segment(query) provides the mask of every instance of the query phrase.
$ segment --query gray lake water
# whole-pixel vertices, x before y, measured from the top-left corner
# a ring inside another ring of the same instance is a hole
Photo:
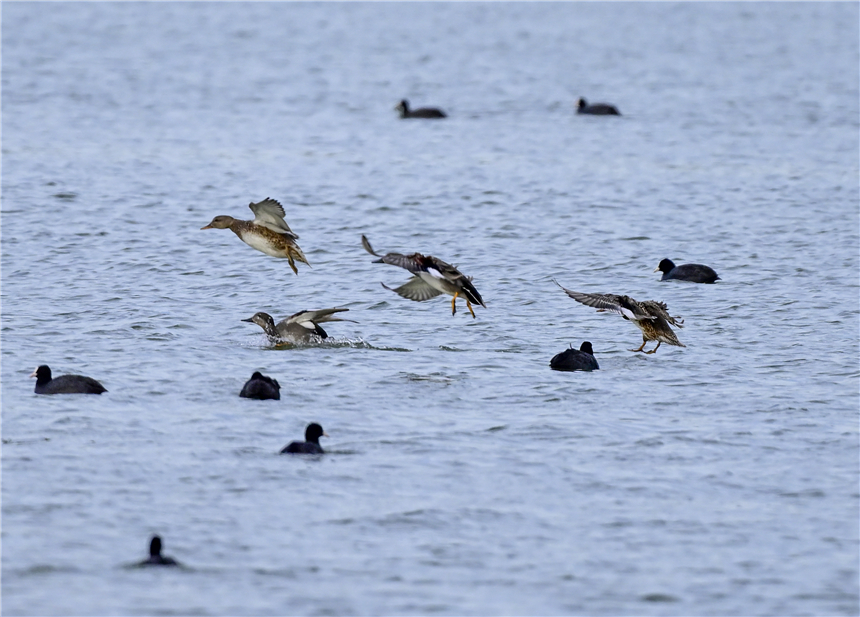
[[[860,258],[858,191],[858,3],[541,3],[537,4],[5,3],[2,9],[2,608],[5,615],[551,615],[856,615],[860,611],[858,449]],[[407,271],[374,262],[359,244],[364,233],[379,251],[425,252],[455,264],[472,277],[488,306],[452,316],[448,296],[416,304],[385,290],[409,279]],[[687,348],[662,346],[654,356],[629,352],[642,338],[631,323],[573,302],[551,280],[574,290],[662,300],[686,322],[677,334]],[[251,218],[246,204],[267,197],[281,201],[312,267],[289,265],[251,249],[228,231],[199,230],[217,214]],[[348,307],[354,321],[327,325],[331,340],[317,347],[273,347],[257,326],[240,321],[261,310],[277,317],[330,305]],[[99,379],[110,392],[101,396],[36,396],[29,374],[38,363]],[[663,258],[712,265],[723,279],[714,285],[662,283],[652,269]],[[553,354],[591,340],[601,369],[592,373],[558,373],[547,368]],[[327,429],[326,456],[308,459],[277,455],[314,420]],[[236,395],[255,369],[281,383],[281,401],[249,401]],[[125,567],[144,557],[153,532],[185,569],[145,570]],[[400,121],[392,108],[401,98],[447,111],[444,121]],[[579,96],[618,105],[622,117],[576,116]]]

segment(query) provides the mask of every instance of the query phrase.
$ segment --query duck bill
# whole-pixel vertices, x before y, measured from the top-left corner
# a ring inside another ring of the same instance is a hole
[[[199,229],[203,230],[207,229],[212,228],[212,227],[211,223]]]
[[[240,321],[247,322],[254,323],[254,322],[253,318],[246,318],[248,319],[243,319]]]

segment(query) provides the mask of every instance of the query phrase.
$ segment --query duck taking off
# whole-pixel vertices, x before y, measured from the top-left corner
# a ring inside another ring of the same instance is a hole
[[[665,303],[651,300],[639,302],[626,295],[602,294],[592,294],[573,291],[566,289],[555,281],[568,296],[577,301],[591,307],[597,308],[598,312],[611,312],[619,314],[625,319],[631,321],[642,331],[643,343],[639,348],[629,350],[636,352],[643,352],[645,345],[648,341],[657,341],[657,346],[653,349],[643,353],[650,354],[655,353],[661,343],[682,347],[687,347],[679,341],[669,324],[682,328],[683,321],[668,314],[668,309]]]
[[[356,323],[352,320],[335,317],[334,314],[347,311],[348,308],[336,308],[300,311],[281,321],[276,324],[272,316],[264,312],[257,312],[251,317],[241,321],[254,323],[260,326],[271,339],[282,340],[297,343],[312,343],[316,339],[328,339],[328,334],[319,324],[324,322],[349,321]]]
[[[397,253],[379,254],[375,252],[366,237],[362,234],[362,244],[366,251],[381,258],[373,262],[398,266],[407,270],[413,274],[413,278],[398,288],[392,289],[383,283],[382,286],[408,299],[416,301],[425,301],[444,293],[454,296],[451,303],[452,315],[456,314],[456,299],[461,296],[466,300],[468,309],[472,316],[476,317],[472,307],[472,302],[486,308],[486,306],[481,296],[468,277],[463,274],[455,267],[437,258],[416,253],[405,255]]]
[[[284,219],[285,213],[282,205],[274,199],[268,198],[260,202],[248,204],[255,216],[254,221],[239,220],[227,215],[216,216],[210,223],[200,229],[230,229],[244,242],[253,248],[273,257],[288,259],[290,266],[296,275],[298,272],[294,260],[310,265],[305,256],[295,241],[300,237],[290,229]]]

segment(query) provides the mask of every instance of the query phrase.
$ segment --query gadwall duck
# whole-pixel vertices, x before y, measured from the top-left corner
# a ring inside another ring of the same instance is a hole
[[[277,380],[261,374],[259,371],[255,371],[250,378],[244,385],[239,395],[240,397],[261,400],[280,400],[280,387]]]
[[[647,341],[657,341],[657,346],[653,349],[644,353],[651,354],[655,353],[661,343],[682,347],[686,347],[677,338],[669,324],[682,328],[683,321],[669,315],[666,303],[651,300],[639,302],[625,295],[603,294],[593,294],[577,292],[566,289],[559,284],[561,288],[568,296],[577,301],[591,307],[597,308],[599,312],[612,312],[621,315],[624,319],[632,321],[642,332],[643,342],[639,348],[629,350],[636,352],[642,352]]]
[[[164,556],[161,554],[162,546],[162,540],[158,535],[154,535],[151,540],[149,550],[150,557],[138,563],[139,566],[178,566],[179,564],[176,560],[170,557]]]
[[[663,274],[661,281],[672,280],[678,280],[696,283],[713,284],[716,280],[721,280],[717,273],[709,266],[698,264],[685,264],[676,266],[669,258],[661,260],[654,272],[662,272]]]
[[[572,346],[568,349],[558,354],[551,359],[550,366],[553,370],[562,371],[589,371],[598,370],[599,366],[594,356],[594,352],[591,343],[587,341],[583,342],[579,350],[573,349]]]
[[[319,324],[324,322],[347,321],[355,323],[355,321],[332,316],[336,313],[347,312],[348,308],[336,308],[300,311],[281,321],[276,324],[272,316],[264,312],[258,312],[251,317],[241,321],[254,323],[260,326],[271,339],[278,339],[298,343],[311,343],[318,339],[328,339],[328,334]]]
[[[444,118],[448,116],[442,111],[435,108],[421,108],[410,110],[408,101],[404,99],[395,107],[395,110],[399,112],[401,119],[416,118],[425,118],[429,119],[438,118]]]
[[[77,393],[90,394],[100,394],[107,391],[102,384],[90,377],[79,375],[62,375],[52,379],[51,369],[46,365],[41,365],[35,369],[29,377],[36,377],[35,393],[48,395],[57,394],[73,394]]]
[[[617,108],[611,104],[603,103],[597,103],[589,105],[585,98],[579,98],[577,102],[577,113],[580,114],[603,115],[621,115]]]
[[[321,454],[325,453],[319,443],[320,437],[324,436],[328,437],[328,435],[318,423],[312,423],[307,426],[305,433],[305,442],[293,441],[281,450],[280,454],[290,453],[293,454]]]
[[[252,203],[248,206],[254,213],[255,217],[253,221],[238,220],[226,215],[218,215],[208,224],[200,229],[230,229],[244,242],[253,248],[273,257],[288,259],[290,266],[296,275],[298,273],[294,259],[310,265],[305,256],[295,241],[300,237],[292,231],[284,220],[285,212],[281,204],[274,199],[268,198],[258,203]]]
[[[375,252],[366,237],[362,234],[362,244],[366,251],[380,258],[372,263],[384,263],[401,267],[412,273],[414,278],[394,290],[383,283],[383,287],[395,292],[405,298],[416,301],[425,301],[444,293],[454,296],[451,303],[452,315],[456,314],[456,299],[461,296],[466,300],[468,309],[474,318],[476,317],[472,307],[472,302],[486,308],[481,296],[472,283],[471,278],[464,275],[455,267],[437,258],[416,253],[405,255],[397,253],[389,253],[383,256]]]

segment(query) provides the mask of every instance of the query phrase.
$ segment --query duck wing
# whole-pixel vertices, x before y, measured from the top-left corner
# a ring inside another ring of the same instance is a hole
[[[295,323],[311,330],[315,329],[315,324],[320,323],[338,321],[349,321],[356,323],[352,320],[344,319],[332,316],[336,313],[348,311],[348,308],[335,308],[300,311],[282,321],[287,324]]]
[[[565,288],[556,282],[557,285],[571,298],[587,306],[596,308],[600,311],[607,311],[615,313],[633,321],[656,319],[656,315],[650,314],[643,309],[638,302],[627,296],[612,294],[593,294],[573,291]]]
[[[284,219],[285,213],[283,206],[277,201],[271,198],[267,198],[259,203],[250,203],[249,207],[255,215],[254,223],[260,225],[278,233],[289,237],[296,240],[300,237],[292,231]]]
[[[684,321],[677,317],[673,317],[669,315],[667,305],[663,302],[650,300],[639,303],[642,308],[649,314],[653,316],[652,319],[662,319],[674,326],[681,328],[683,328]]]
[[[383,283],[382,286],[387,289],[393,291],[403,297],[415,301],[424,301],[435,297],[443,293],[430,285],[417,276],[413,276],[407,283],[395,289],[390,288]]]
[[[379,257],[383,257],[375,252],[365,235],[362,235],[361,238],[363,248],[369,253],[373,255]]]

